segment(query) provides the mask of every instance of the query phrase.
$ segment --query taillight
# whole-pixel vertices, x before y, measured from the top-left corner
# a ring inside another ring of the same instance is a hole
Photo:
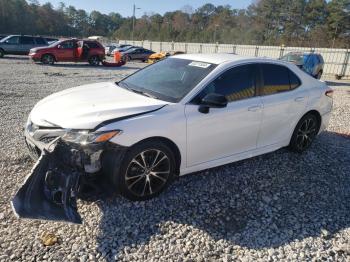
[[[333,90],[327,90],[325,93],[325,95],[331,98],[333,98]]]

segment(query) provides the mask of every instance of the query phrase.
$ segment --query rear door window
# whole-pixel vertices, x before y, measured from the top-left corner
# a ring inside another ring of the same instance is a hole
[[[20,39],[20,43],[24,45],[34,45],[34,38],[32,37],[22,36]]]
[[[274,64],[261,64],[261,69],[263,78],[262,95],[269,95],[290,90],[289,69],[283,66]]]

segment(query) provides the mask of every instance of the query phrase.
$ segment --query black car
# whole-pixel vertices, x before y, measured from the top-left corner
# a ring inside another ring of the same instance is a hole
[[[123,58],[127,61],[136,60],[147,61],[149,56],[154,53],[155,53],[154,51],[150,50],[140,47],[134,47],[136,48],[131,48],[123,52],[121,52]]]
[[[46,39],[42,37],[34,36],[10,35],[0,40],[0,58],[4,56],[6,54],[23,55],[27,55],[29,53],[30,49],[37,47],[45,46],[49,45]]]

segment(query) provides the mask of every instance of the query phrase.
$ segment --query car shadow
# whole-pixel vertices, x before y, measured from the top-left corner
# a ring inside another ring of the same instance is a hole
[[[164,193],[154,199],[144,202],[131,202],[120,197],[115,198],[109,197],[97,202],[103,214],[99,225],[100,233],[97,239],[97,250],[108,260],[113,260],[127,248],[149,243],[153,239],[167,238],[177,230],[175,239],[192,241],[186,230],[196,230],[216,241],[223,240],[242,247],[257,249],[279,247],[293,241],[311,237],[320,236],[325,232],[329,232],[329,239],[335,233],[350,226],[350,139],[331,132],[324,132],[318,138],[308,152],[298,154],[282,149],[275,152],[189,175],[180,178]]]
[[[127,69],[136,70],[141,68],[138,66],[128,65],[128,64],[121,66],[117,67],[105,66],[101,65],[97,66],[92,66],[87,63],[86,64],[74,63],[68,63],[70,64],[62,63],[57,63],[53,65],[48,65],[38,64],[42,66],[47,66],[59,68],[85,69],[90,68],[88,69],[105,70],[111,70],[115,71],[122,70],[129,70]]]
[[[28,56],[24,56],[18,55],[20,56],[11,56],[5,55],[4,57],[0,59],[0,61],[3,60],[7,60],[5,59],[10,60],[26,60],[30,61],[29,57]]]
[[[345,86],[350,87],[350,82],[342,81],[337,82],[331,81],[327,81],[327,80],[325,81],[328,86],[334,87],[341,86]]]

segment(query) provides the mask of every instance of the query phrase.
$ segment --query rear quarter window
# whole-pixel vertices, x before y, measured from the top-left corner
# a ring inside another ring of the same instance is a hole
[[[301,81],[295,73],[288,69],[287,70],[289,71],[289,75],[290,87],[291,90],[296,88],[300,86],[301,85]]]
[[[42,45],[46,45],[46,41],[42,38],[35,38],[36,44]]]

